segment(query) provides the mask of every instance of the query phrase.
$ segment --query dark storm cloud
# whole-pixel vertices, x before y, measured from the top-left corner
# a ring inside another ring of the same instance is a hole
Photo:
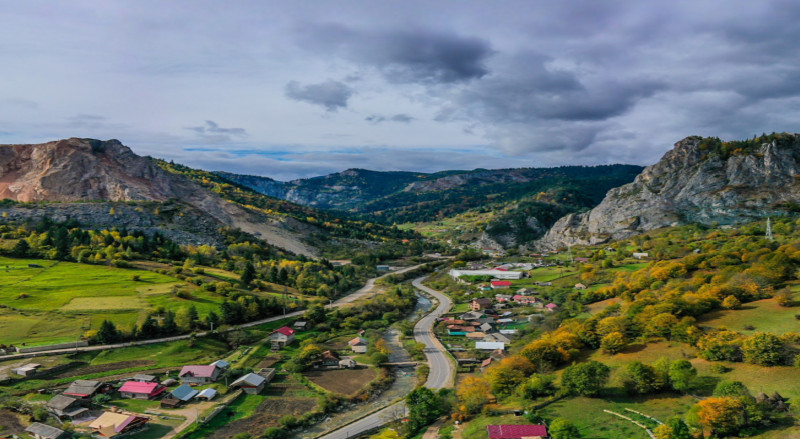
[[[189,127],[186,129],[194,132],[206,142],[209,143],[215,143],[228,142],[236,138],[240,138],[247,137],[247,133],[245,129],[241,128],[225,128],[221,127],[215,122],[211,120],[206,120],[203,126]]]
[[[300,34],[301,45],[307,49],[327,54],[333,53],[358,64],[374,67],[380,70],[387,80],[396,83],[452,83],[484,77],[489,71],[485,64],[492,51],[489,43],[482,39],[424,29],[394,30],[363,30],[339,24],[311,25]]]
[[[285,88],[285,95],[291,99],[322,106],[329,112],[334,112],[341,108],[346,108],[350,97],[355,93],[354,89],[338,81],[329,80],[322,83],[316,84],[302,85],[296,81],[290,81]]]
[[[365,118],[365,120],[374,124],[378,124],[383,122],[387,122],[409,123],[416,119],[406,114],[397,114],[389,116],[382,115],[378,114],[374,114]]]

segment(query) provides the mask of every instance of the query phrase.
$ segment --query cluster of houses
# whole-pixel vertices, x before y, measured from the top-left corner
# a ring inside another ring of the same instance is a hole
[[[555,312],[559,307],[553,303],[546,304],[530,294],[530,290],[522,289],[514,295],[508,294],[497,294],[494,299],[488,298],[476,298],[469,303],[470,311],[454,317],[446,317],[441,319],[441,323],[446,325],[448,335],[455,336],[463,336],[468,340],[475,341],[475,348],[479,350],[490,351],[504,350],[511,341],[509,337],[518,331],[509,327],[517,323],[514,312],[509,310],[502,311],[513,305],[537,307],[546,312]]]
[[[151,400],[160,399],[161,408],[175,408],[194,400],[213,400],[217,395],[217,390],[211,387],[199,390],[194,387],[211,384],[222,378],[231,364],[224,360],[219,360],[207,365],[185,365],[179,372],[177,380],[171,378],[161,381],[154,375],[136,374],[126,380],[118,387],[110,383],[94,380],[75,380],[63,391],[46,402],[45,407],[60,420],[84,425],[96,435],[109,438],[116,437],[141,429],[150,421],[149,417],[113,409],[97,414],[90,411],[90,404],[97,395],[118,392],[120,398]],[[228,386],[231,389],[241,389],[244,393],[259,394],[275,375],[275,369],[269,368],[239,377]],[[29,427],[29,433],[38,439],[60,439],[63,433],[60,429],[43,424],[35,423]]]

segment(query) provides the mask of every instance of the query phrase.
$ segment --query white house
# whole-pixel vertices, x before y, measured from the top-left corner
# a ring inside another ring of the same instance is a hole
[[[294,330],[285,326],[274,331],[270,334],[268,338],[272,341],[273,345],[277,345],[277,347],[282,347],[286,345],[291,344],[295,339],[295,330]]]

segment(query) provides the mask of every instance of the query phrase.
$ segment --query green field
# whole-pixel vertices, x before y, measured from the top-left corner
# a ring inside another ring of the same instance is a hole
[[[780,307],[773,298],[743,304],[739,310],[717,310],[703,316],[698,322],[701,326],[724,327],[747,335],[751,335],[756,332],[768,332],[779,335],[788,332],[800,332],[800,321],[794,315],[800,315],[800,307]],[[798,295],[796,291],[793,300],[797,300]],[[755,329],[745,329],[750,326]]]
[[[16,259],[0,257],[0,303],[7,306],[0,309],[0,344],[24,344],[28,346],[76,341],[89,329],[96,329],[106,319],[113,321],[121,328],[128,328],[141,321],[151,308],[159,306],[175,310],[183,306],[195,305],[201,317],[210,311],[217,309],[223,298],[172,277],[145,270],[116,268],[112,267],[45,260]],[[191,290],[191,297],[185,299],[176,297],[172,292],[174,287]],[[133,280],[134,275],[138,276],[139,280]]]

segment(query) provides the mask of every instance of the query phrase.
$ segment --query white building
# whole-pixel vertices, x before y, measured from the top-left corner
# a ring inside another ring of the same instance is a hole
[[[522,278],[524,273],[520,271],[489,270],[463,270],[451,269],[449,275],[455,279],[457,279],[461,276],[492,276],[493,278],[507,280],[517,280]]]

